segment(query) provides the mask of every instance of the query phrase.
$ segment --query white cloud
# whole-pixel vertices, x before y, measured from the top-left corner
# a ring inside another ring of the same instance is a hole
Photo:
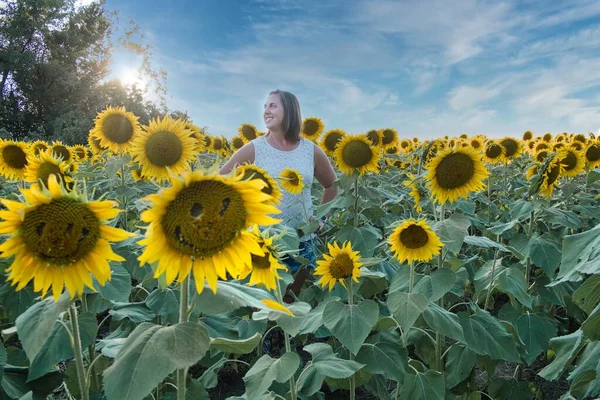
[[[453,110],[464,110],[488,101],[499,95],[502,89],[499,86],[491,88],[483,87],[484,88],[476,87],[461,86],[451,90],[448,102],[450,106]]]

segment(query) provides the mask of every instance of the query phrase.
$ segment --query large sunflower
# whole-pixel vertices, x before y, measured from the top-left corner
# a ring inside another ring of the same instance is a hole
[[[559,151],[561,155],[560,162],[563,166],[563,170],[560,176],[567,177],[573,177],[577,175],[585,170],[585,160],[584,156],[581,151],[576,150],[572,147],[567,147]]]
[[[267,172],[267,171],[253,164],[245,164],[237,168],[236,175],[241,176],[242,180],[258,179],[265,183],[261,190],[264,193],[272,197],[272,204],[278,204],[282,198],[282,193],[276,181]]]
[[[109,107],[104,111],[99,113],[95,120],[95,125],[91,133],[94,137],[100,141],[100,147],[107,148],[116,153],[128,152],[136,139],[141,132],[140,126],[138,122],[138,118],[133,113],[129,112],[123,107],[113,108]]]
[[[335,160],[338,167],[341,172],[347,175],[351,175],[356,171],[361,176],[367,172],[378,172],[378,163],[381,156],[381,152],[371,145],[369,141],[363,137],[359,136],[347,136],[340,140],[334,153]]]
[[[586,148],[584,152],[585,159],[589,169],[593,169],[599,165],[600,165],[600,142],[594,141],[590,141]]]
[[[317,117],[308,117],[303,120],[302,127],[301,136],[312,141],[316,143],[319,137],[324,131],[324,125],[321,119]]]
[[[484,155],[484,159],[489,163],[494,164],[501,163],[505,161],[505,152],[506,152],[505,148],[492,139],[486,143]]]
[[[28,160],[28,165],[23,179],[28,182],[34,183],[43,182],[44,187],[48,188],[50,176],[55,176],[58,182],[65,184],[72,182],[72,178],[65,173],[69,167],[69,164],[56,158],[51,152],[47,151],[48,152],[42,152],[37,156],[31,155]]]
[[[252,140],[256,139],[258,136],[257,129],[254,125],[246,123],[242,123],[238,130],[239,137],[246,143],[250,142]]]
[[[277,270],[287,271],[287,268],[279,262],[275,254],[276,251],[273,246],[273,238],[269,238],[265,236],[259,231],[258,226],[254,225],[253,233],[256,237],[258,243],[265,255],[251,254],[251,264],[246,264],[241,271],[238,279],[244,279],[250,274],[249,285],[262,285],[268,290],[275,290],[277,287],[277,280],[281,279]]]
[[[313,274],[321,277],[317,283],[324,288],[328,286],[329,291],[333,290],[336,282],[339,282],[342,286],[346,287],[345,280],[349,278],[358,283],[358,279],[361,275],[360,267],[363,265],[360,261],[360,255],[358,251],[353,251],[352,246],[350,242],[346,242],[340,247],[336,241],[332,246],[329,242],[328,245],[329,254],[323,254],[323,259],[317,261],[317,266]]]
[[[301,174],[297,170],[290,168],[284,168],[279,176],[279,181],[281,186],[287,191],[292,194],[300,194],[304,187],[303,178]]]
[[[24,142],[20,142],[9,140],[0,140],[0,174],[9,180],[23,179],[28,162],[28,146]]]
[[[177,278],[179,282],[183,281],[192,270],[198,294],[203,291],[205,279],[212,291],[216,293],[218,278],[227,279],[227,273],[234,277],[238,276],[243,266],[252,263],[252,254],[265,255],[255,236],[246,229],[254,225],[271,225],[281,221],[268,216],[280,212],[276,207],[267,204],[273,197],[261,192],[264,182],[256,179],[244,181],[240,175],[236,177],[215,175],[206,175],[201,171],[185,172],[181,178],[174,179],[171,187],[145,198],[152,202],[152,208],[143,212],[141,216],[142,221],[149,223],[146,232],[146,237],[138,243],[146,247],[138,259],[141,265],[158,261],[155,277],[166,274],[166,281],[168,285]]]
[[[74,161],[74,156],[72,151],[70,147],[64,144],[60,141],[54,141],[51,147],[51,151],[56,158],[60,158],[63,161],[69,164]]]
[[[2,199],[0,201],[8,210],[0,212],[0,234],[6,234],[10,236],[0,247],[0,257],[5,258],[15,257],[12,264],[7,270],[9,279],[19,292],[33,279],[33,289],[44,297],[50,289],[56,302],[65,287],[72,297],[83,294],[84,285],[93,290],[92,274],[102,286],[112,277],[108,261],[126,261],[113,252],[109,242],[121,241],[133,235],[122,230],[107,225],[105,220],[112,219],[118,215],[117,203],[113,201],[103,201],[85,202],[73,192],[68,193],[58,184],[55,174],[49,177],[49,189],[41,189],[37,185],[22,191],[26,203]]]
[[[333,129],[326,132],[322,137],[319,145],[326,154],[330,156],[334,156],[335,151],[340,141],[346,136],[346,132],[340,129]]]
[[[153,119],[141,134],[137,136],[131,148],[131,153],[137,163],[142,167],[142,175],[160,180],[169,178],[169,174],[181,174],[190,168],[190,163],[195,159],[196,155],[194,139],[190,137],[190,131],[187,130],[183,122],[177,122],[168,116],[163,118]]]
[[[499,143],[505,150],[505,157],[509,160],[515,159],[520,155],[522,151],[522,147],[519,141],[513,138],[509,137],[504,137],[506,138],[501,139]]]
[[[386,128],[381,130],[382,134],[382,145],[384,148],[393,147],[397,147],[398,145],[398,133],[395,129],[391,128]],[[414,143],[418,143],[418,140]]]
[[[484,189],[487,185],[482,181],[488,177],[489,173],[481,159],[481,155],[469,147],[464,148],[448,149],[439,153],[427,166],[428,174],[424,177],[429,181],[428,185],[430,189],[431,195],[438,203],[443,204],[448,200],[451,204],[460,197],[466,198],[470,192],[474,192]]]
[[[425,220],[415,220],[411,219],[405,221],[400,225],[396,227],[388,239],[388,242],[395,256],[399,262],[430,261],[434,256],[439,254],[441,249],[444,245],[439,238],[436,233],[431,230]]]

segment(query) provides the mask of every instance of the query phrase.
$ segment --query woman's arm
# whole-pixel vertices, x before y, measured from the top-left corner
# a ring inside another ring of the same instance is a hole
[[[337,196],[338,190],[334,183],[337,177],[334,169],[326,155],[321,148],[315,145],[314,156],[315,170],[314,174],[316,178],[324,188],[321,203],[322,204],[326,203],[332,200]]]
[[[235,168],[243,164],[250,164],[254,162],[255,158],[255,151],[254,146],[252,142],[245,145],[233,154],[229,161],[220,168],[219,174],[224,175],[229,173]]]

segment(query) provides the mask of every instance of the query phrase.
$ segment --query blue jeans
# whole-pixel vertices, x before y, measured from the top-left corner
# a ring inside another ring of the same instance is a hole
[[[316,263],[315,257],[310,240],[308,240],[299,242],[299,256],[308,259],[311,265],[305,266],[309,268],[314,268]],[[290,272],[295,273],[299,268],[302,264],[290,256],[286,254],[281,260],[288,268]]]

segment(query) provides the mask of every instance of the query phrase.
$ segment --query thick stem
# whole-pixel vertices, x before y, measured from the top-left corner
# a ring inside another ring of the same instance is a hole
[[[348,289],[348,303],[349,305],[353,305],[354,290],[352,278],[349,278],[347,287]],[[350,378],[350,400],[354,400],[355,398],[356,384],[355,378],[355,374],[353,374]],[[349,357],[352,362],[354,359],[354,354],[349,350]]]
[[[126,196],[122,196],[122,200],[124,212],[123,213],[124,229],[128,231],[128,209],[127,211],[128,205],[128,200]],[[125,177],[125,168],[123,164],[120,169],[121,171],[121,184],[124,188],[126,182]]]
[[[413,291],[415,275],[415,263],[413,260],[410,265],[409,280],[409,293],[412,293]]]
[[[292,400],[297,400],[296,384],[294,376],[292,375],[289,381],[290,385],[290,392]],[[292,351],[291,346],[290,339],[287,333],[283,331],[285,347],[287,353]],[[277,280],[277,284],[276,293],[277,298],[280,303],[283,303],[283,297],[281,291],[279,280]]]
[[[187,276],[180,285],[180,304],[179,319],[179,323],[183,323],[187,322],[188,318],[188,304],[189,284],[189,280]],[[187,368],[177,370],[177,400],[186,400],[186,384]]]
[[[488,201],[488,225],[491,224],[491,192],[492,180],[492,176],[491,173],[488,179],[487,191]]]
[[[99,377],[96,373],[94,366],[95,356],[95,342],[94,341],[88,346],[89,364],[89,368],[88,375],[90,376],[93,383],[93,389],[100,393],[101,386]],[[82,294],[81,298],[82,304],[82,312],[88,312],[87,298],[87,294]]]
[[[72,327],[73,338],[72,345],[75,358],[78,380],[81,393],[81,400],[89,400],[89,391],[87,386],[85,370],[84,366],[79,326],[76,304],[72,303],[69,309],[69,314]]]
[[[525,273],[525,280],[527,287],[529,287],[530,273],[530,264],[531,266],[530,260],[531,262],[529,255],[528,255],[526,260]],[[535,212],[533,211],[532,210],[530,217],[528,233],[528,237],[530,241],[531,240],[533,233],[535,216]]]
[[[354,192],[355,196],[354,209],[355,214],[354,217],[354,227],[356,228],[358,225],[358,217],[359,213],[358,208],[358,202],[359,198],[358,193],[358,188],[359,178],[357,174],[354,186]]]
[[[442,336],[440,332],[436,330],[436,370],[443,373],[442,356]],[[444,268],[443,267],[444,252],[442,248],[438,257],[438,269]],[[443,300],[443,295],[442,298],[437,301],[438,305],[443,308],[444,307]],[[442,221],[444,217],[444,207],[442,204]]]

